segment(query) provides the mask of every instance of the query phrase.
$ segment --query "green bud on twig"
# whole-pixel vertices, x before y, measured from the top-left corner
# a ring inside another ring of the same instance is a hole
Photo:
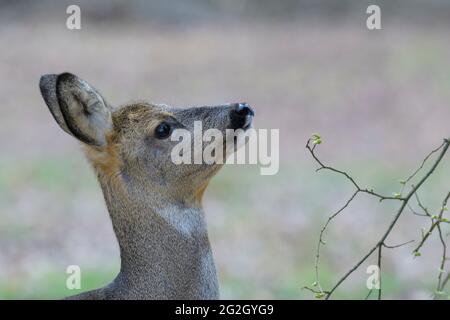
[[[321,292],[317,292],[319,293],[315,293],[315,295],[314,295],[316,299],[320,299],[324,297],[325,295],[325,293]]]
[[[316,133],[313,133],[312,136],[313,144],[321,144],[322,140],[321,142],[321,138],[320,134]]]

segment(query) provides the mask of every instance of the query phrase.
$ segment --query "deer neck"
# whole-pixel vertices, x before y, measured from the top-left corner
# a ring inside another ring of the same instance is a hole
[[[120,273],[109,288],[111,294],[120,298],[149,299],[199,299],[218,298],[218,286],[216,272],[211,249],[208,237],[204,212],[201,205],[188,199],[175,199],[164,192],[160,192],[156,186],[141,185],[136,187],[130,186],[118,188],[115,184],[101,183],[115,233],[120,247],[121,263]]]

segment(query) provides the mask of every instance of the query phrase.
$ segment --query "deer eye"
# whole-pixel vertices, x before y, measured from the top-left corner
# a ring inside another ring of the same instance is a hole
[[[155,137],[159,139],[163,139],[168,138],[171,132],[171,127],[168,123],[164,122],[161,122],[155,129]]]

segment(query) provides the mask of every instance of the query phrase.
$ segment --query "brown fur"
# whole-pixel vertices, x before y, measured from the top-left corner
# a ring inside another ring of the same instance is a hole
[[[40,84],[41,92],[53,116],[62,129],[83,143],[85,154],[97,174],[120,248],[121,271],[110,285],[71,298],[78,299],[215,299],[219,296],[216,272],[208,237],[205,218],[201,203],[205,191],[213,175],[221,168],[222,164],[188,164],[176,165],[171,159],[171,151],[177,142],[165,137],[158,136],[154,129],[164,121],[172,129],[182,128],[193,133],[194,121],[202,121],[203,129],[215,128],[224,132],[232,121],[230,114],[235,110],[235,105],[195,107],[183,109],[162,105],[144,103],[135,103],[116,108],[111,108],[92,86],[72,74],[65,73],[60,75],[47,75],[42,77]]]

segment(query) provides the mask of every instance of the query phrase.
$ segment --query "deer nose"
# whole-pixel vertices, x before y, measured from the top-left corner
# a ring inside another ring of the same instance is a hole
[[[235,103],[234,106],[234,111],[240,116],[246,117],[247,115],[254,116],[254,112],[250,106],[246,103]]]
[[[231,109],[230,113],[231,127],[233,129],[248,129],[250,126],[252,122],[254,116],[254,112],[252,108],[246,103],[235,103],[230,105]]]

